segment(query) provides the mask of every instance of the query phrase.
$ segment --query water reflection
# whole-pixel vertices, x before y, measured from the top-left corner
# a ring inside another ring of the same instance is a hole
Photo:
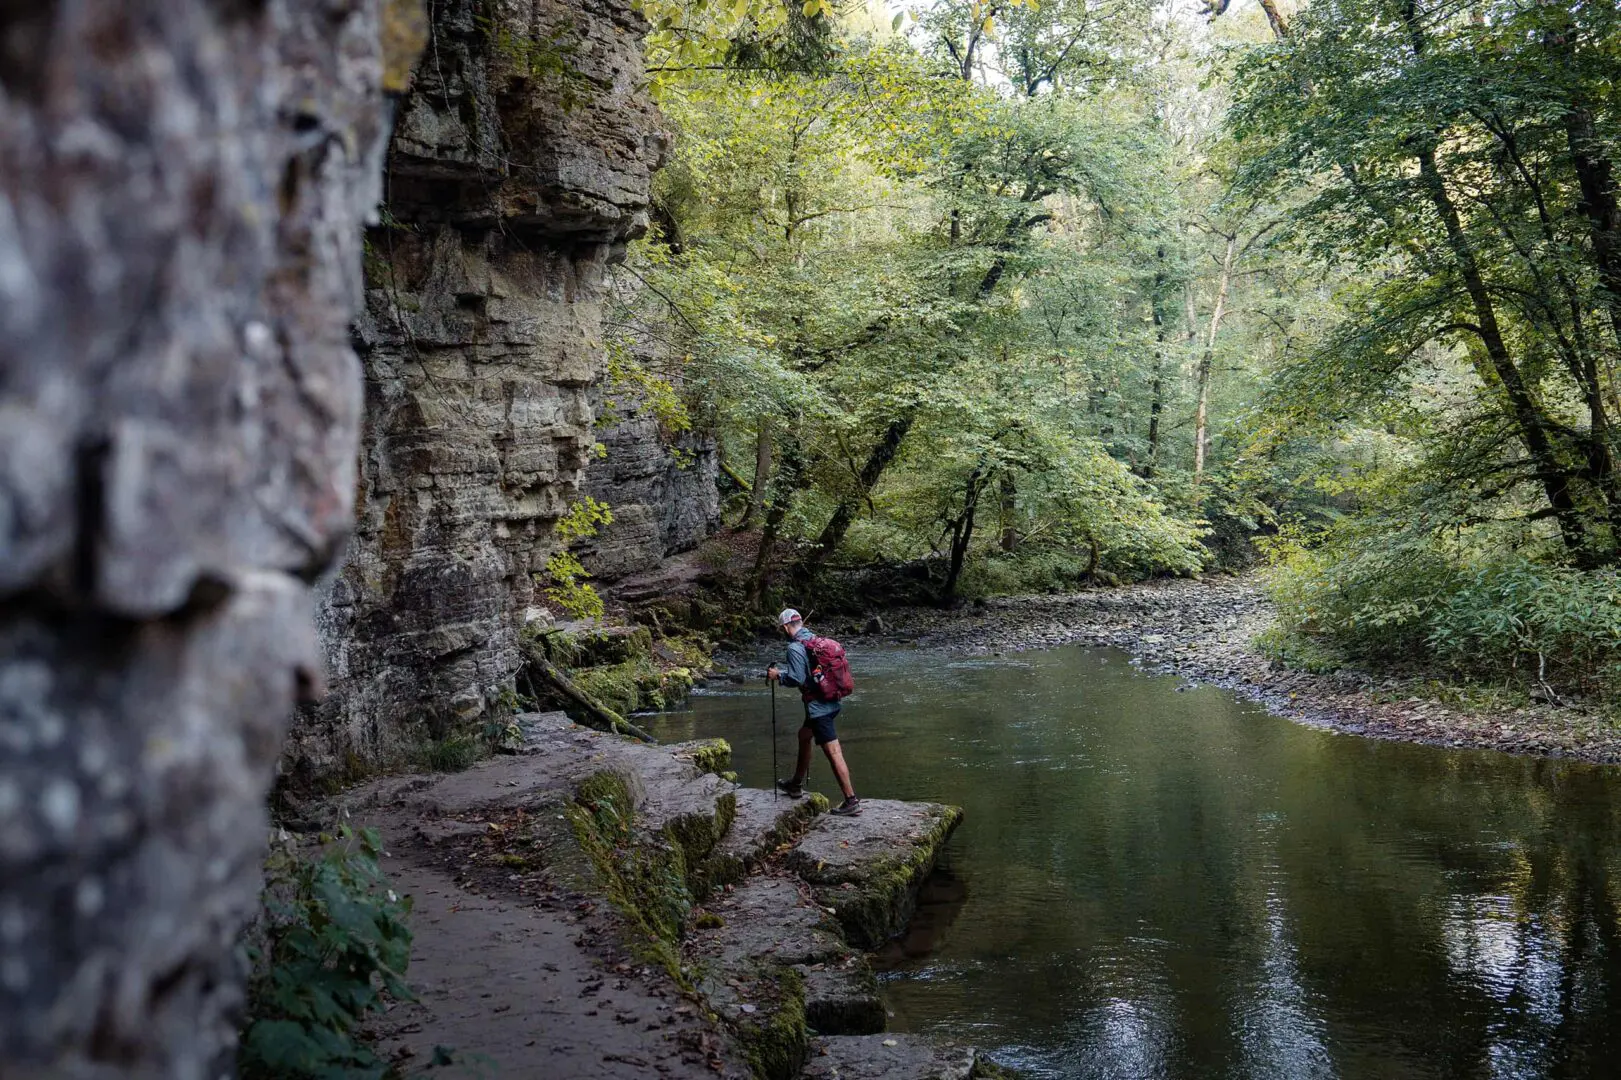
[[[1621,1058],[1621,953],[1617,947],[1621,806],[1612,769],[1367,741],[1303,728],[1265,715],[1211,688],[1178,693],[1175,681],[1137,674],[1115,653],[1066,649],[1006,661],[957,661],[914,651],[853,656],[861,689],[839,726],[862,795],[941,799],[965,805],[968,817],[912,930],[882,955],[898,1029],[954,1033],[996,1047],[1002,1060],[1050,1077],[1578,1077],[1608,1075]],[[745,783],[769,783],[769,715],[763,685],[698,699],[690,712],[657,719],[663,737],[727,736]],[[779,697],[783,755],[788,753],[798,702]],[[813,785],[829,793],[833,784],[818,759]]]

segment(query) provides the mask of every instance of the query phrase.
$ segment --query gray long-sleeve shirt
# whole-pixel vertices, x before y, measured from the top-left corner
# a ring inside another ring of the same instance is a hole
[[[810,680],[810,660],[804,643],[814,637],[810,630],[802,627],[788,644],[785,667],[779,670],[779,680],[785,687],[796,688],[805,686]],[[835,716],[841,711],[841,703],[815,700],[805,702],[808,715],[815,718]]]

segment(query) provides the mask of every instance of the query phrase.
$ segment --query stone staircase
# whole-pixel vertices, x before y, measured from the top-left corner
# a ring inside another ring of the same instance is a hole
[[[958,809],[937,804],[866,800],[860,818],[829,817],[820,795],[793,801],[728,780],[729,750],[721,740],[653,746],[579,727],[560,713],[521,716],[523,752],[481,763],[463,773],[386,779],[349,793],[343,809],[383,829],[397,861],[455,869],[456,885],[489,901],[534,899],[532,915],[590,910],[605,918],[622,954],[640,958],[646,993],[683,995],[714,1028],[710,1033],[649,1032],[646,1051],[612,1054],[652,1063],[662,1044],[687,1046],[678,1060],[688,1066],[707,1055],[708,1075],[748,1073],[763,1080],[889,1078],[896,1080],[948,1080],[1000,1074],[972,1050],[884,1032],[887,1015],[867,952],[904,929],[921,886],[962,815]],[[509,1062],[494,1075],[550,1075],[536,1063]],[[663,1076],[680,1074],[674,1053],[655,1067]],[[494,948],[487,962],[497,970],[505,961]],[[433,980],[434,972],[413,968],[412,978]],[[438,1042],[457,1045],[453,1032]]]

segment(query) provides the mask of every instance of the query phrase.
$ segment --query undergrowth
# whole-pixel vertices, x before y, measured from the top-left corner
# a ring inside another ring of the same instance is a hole
[[[320,851],[307,854],[286,838],[274,845],[267,860],[263,915],[245,947],[254,971],[249,988],[249,1018],[239,1047],[238,1066],[243,1080],[384,1080],[401,1074],[361,1038],[360,1029],[367,1017],[381,1010],[388,1000],[409,1001],[413,996],[404,979],[412,938],[407,922],[412,900],[392,891],[379,867],[380,841],[374,829],[355,832],[343,825],[336,836],[322,836]],[[451,1054],[437,1047],[429,1066],[451,1064]]]
[[[1546,694],[1587,694],[1612,703],[1621,698],[1621,574],[1612,569],[1588,570],[1542,563],[1519,557],[1460,555],[1429,541],[1379,545],[1332,539],[1316,547],[1275,543],[1269,588],[1279,612],[1281,630],[1257,643],[1269,654],[1297,668],[1330,670],[1349,658],[1399,668],[1418,664],[1436,668],[1456,678],[1506,690],[1532,688]]]

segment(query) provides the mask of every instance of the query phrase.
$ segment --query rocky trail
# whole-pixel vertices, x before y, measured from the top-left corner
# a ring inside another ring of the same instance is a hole
[[[449,1055],[431,1076],[529,1078],[727,1077],[958,1080],[998,1073],[973,1050],[884,1032],[887,1016],[868,954],[904,929],[925,879],[962,814],[950,806],[870,800],[858,819],[830,817],[819,795],[791,801],[728,780],[729,749],[719,740],[656,747],[576,726],[560,713],[521,716],[524,749],[452,774],[387,778],[352,790],[330,808],[383,834],[393,886],[414,897],[411,981],[419,1000],[396,1004],[372,1033],[409,1074]]]
[[[1275,621],[1272,606],[1253,577],[1164,580],[1065,595],[1001,598],[959,612],[909,607],[884,612],[877,623],[851,623],[833,631],[870,646],[899,643],[977,654],[1000,653],[1070,644],[1119,647],[1134,654],[1145,668],[1227,688],[1299,722],[1368,737],[1613,763],[1621,761],[1621,731],[1601,708],[1581,701],[1536,701],[1507,705],[1501,699],[1472,700],[1466,688],[1451,686],[1442,675],[1422,671],[1374,673],[1347,668],[1325,674],[1292,670],[1258,652],[1251,642]]]

